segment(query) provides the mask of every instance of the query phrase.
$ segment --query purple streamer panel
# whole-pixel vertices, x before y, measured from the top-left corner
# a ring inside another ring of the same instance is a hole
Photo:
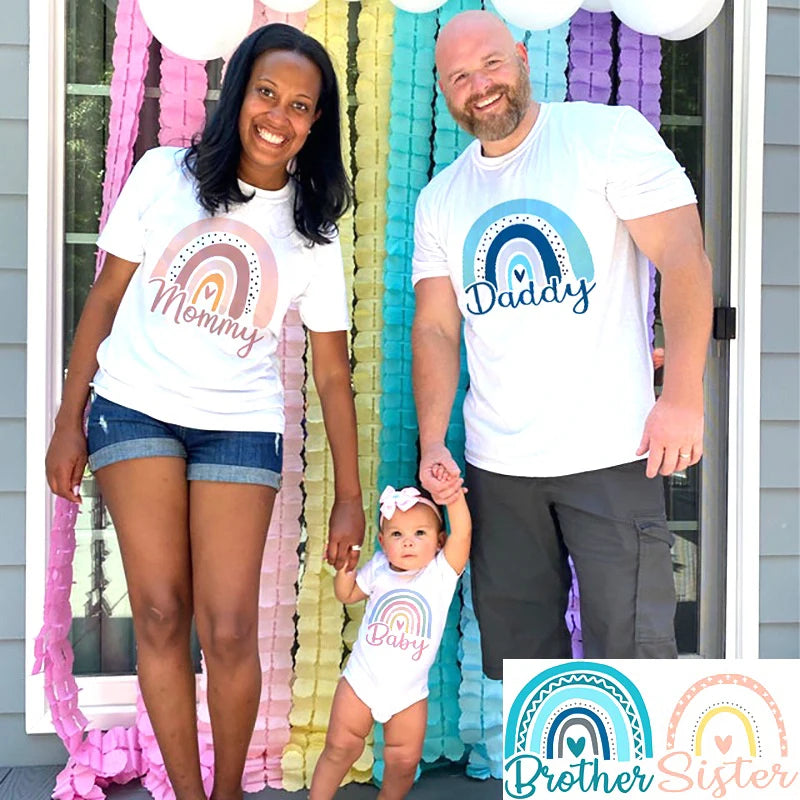
[[[637,109],[653,124],[656,129],[660,129],[661,65],[661,45],[659,37],[640,34],[620,23],[618,38],[620,52],[618,66],[619,84],[617,101],[619,105],[630,105]]]
[[[571,18],[569,43],[568,100],[585,101],[607,104],[611,96],[611,71],[613,56],[611,41],[613,33],[611,13],[594,13],[581,9]]]

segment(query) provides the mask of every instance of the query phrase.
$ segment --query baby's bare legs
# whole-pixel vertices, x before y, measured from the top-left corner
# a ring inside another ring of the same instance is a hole
[[[329,725],[324,749],[317,763],[312,779],[309,800],[331,800],[334,796],[348,770],[362,753],[366,737],[372,728],[373,722],[371,711],[357,696],[346,680],[342,678],[339,682],[333,700]]]
[[[384,755],[385,767],[382,787],[377,800],[402,800],[412,787],[417,767],[421,758],[427,722],[427,697],[391,717],[384,725]]]

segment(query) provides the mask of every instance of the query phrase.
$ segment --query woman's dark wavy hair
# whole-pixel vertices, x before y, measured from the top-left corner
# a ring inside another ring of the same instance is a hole
[[[197,181],[197,200],[212,215],[237,203],[247,202],[253,196],[243,193],[238,182],[238,169],[242,150],[238,126],[239,114],[255,60],[267,50],[291,51],[301,54],[317,66],[322,76],[321,89],[317,109],[320,113],[295,161],[292,178],[295,182],[294,218],[297,231],[312,244],[330,243],[337,229],[336,222],[350,206],[352,194],[341,155],[339,97],[337,79],[329,56],[320,43],[289,25],[275,23],[261,27],[243,40],[229,61],[216,110],[201,134],[188,149],[184,159],[185,166]]]

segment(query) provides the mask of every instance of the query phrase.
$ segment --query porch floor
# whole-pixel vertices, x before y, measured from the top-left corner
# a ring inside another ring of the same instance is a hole
[[[465,776],[461,765],[432,769],[421,777],[408,796],[409,800],[440,800],[457,797],[461,800],[496,800],[501,797],[501,784],[499,780],[478,781]],[[49,800],[55,784],[55,779],[63,765],[51,766],[0,768],[0,800]],[[105,791],[109,800],[151,800],[151,795],[135,781],[126,785],[110,787]],[[377,795],[377,788],[371,785],[350,784],[339,791],[336,800],[374,800]],[[245,800],[304,800],[307,796],[307,790],[296,792],[268,789],[257,793],[245,795]]]

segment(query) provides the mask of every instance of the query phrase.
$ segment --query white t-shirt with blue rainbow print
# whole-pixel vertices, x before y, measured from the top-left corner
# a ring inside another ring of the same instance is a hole
[[[148,151],[134,167],[98,240],[99,247],[125,260],[140,263],[123,297],[110,334],[99,346],[95,389],[105,398],[167,422],[200,429],[284,432],[284,402],[277,349],[284,316],[291,303],[297,305],[304,325],[315,331],[349,330],[350,323],[339,241],[310,248],[296,231],[293,218],[293,189],[291,182],[278,191],[266,191],[241,184],[246,193],[256,192],[251,200],[212,217],[196,202],[194,179],[182,168],[184,149],[161,147]]]
[[[378,552],[357,572],[356,582],[360,589],[369,596],[357,637],[343,674],[355,693],[371,710],[375,721],[384,722],[397,713],[428,696],[428,673],[435,659],[443,634],[449,609],[459,577],[440,550],[434,559],[423,569],[402,572],[393,570],[383,552]]]
[[[517,149],[497,158],[484,157],[476,140],[420,193],[416,211],[413,283],[431,277],[449,276],[464,320],[470,383],[464,405],[467,462],[499,474],[534,477],[566,475],[633,461],[654,396],[648,324],[649,266],[622,222],[697,202],[689,179],[655,130],[636,109],[576,102],[542,104],[534,127]]]

